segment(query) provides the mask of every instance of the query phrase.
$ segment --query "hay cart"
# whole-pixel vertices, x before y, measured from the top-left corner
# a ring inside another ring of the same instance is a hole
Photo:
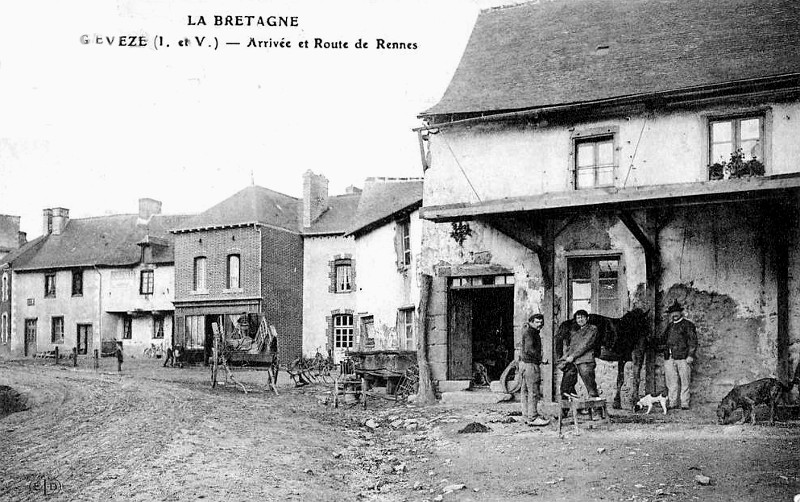
[[[248,389],[241,383],[236,381],[230,369],[231,365],[255,367],[265,370],[267,377],[267,385],[278,395],[276,384],[279,365],[277,347],[277,333],[274,326],[266,324],[266,320],[262,319],[255,339],[242,335],[238,328],[229,333],[222,332],[216,322],[211,325],[214,335],[211,362],[211,380],[212,388],[216,387],[220,369],[224,369],[226,380],[230,379],[246,393]]]

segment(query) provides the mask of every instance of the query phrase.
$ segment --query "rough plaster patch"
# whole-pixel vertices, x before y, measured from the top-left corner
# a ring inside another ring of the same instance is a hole
[[[736,301],[730,295],[700,290],[684,284],[675,284],[663,295],[662,312],[676,299],[684,307],[686,317],[696,324],[698,336],[697,359],[693,367],[692,390],[693,401],[716,402],[735,385],[771,375],[777,363],[775,351],[770,349],[770,345],[774,345],[774,338],[765,333],[765,316],[744,317],[737,315],[739,309]],[[669,320],[664,316],[663,328]]]

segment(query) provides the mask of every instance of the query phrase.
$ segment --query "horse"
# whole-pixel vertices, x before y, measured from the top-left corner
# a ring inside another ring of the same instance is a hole
[[[640,381],[640,374],[646,348],[650,339],[650,326],[648,312],[637,308],[624,314],[622,318],[612,318],[590,313],[588,323],[594,325],[598,328],[598,337],[593,349],[595,358],[618,363],[618,372],[616,386],[616,392],[613,403],[615,409],[621,409],[621,389],[624,384],[624,368],[626,362],[633,361],[633,383],[634,394],[631,400],[633,405],[638,399],[638,392]],[[558,359],[562,358],[564,342],[569,338],[571,330],[576,329],[577,325],[574,320],[567,320],[560,324],[554,340],[555,354]]]

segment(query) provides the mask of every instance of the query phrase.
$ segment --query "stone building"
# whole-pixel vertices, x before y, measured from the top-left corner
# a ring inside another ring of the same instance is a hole
[[[425,168],[421,270],[434,276],[430,323],[430,352],[436,380],[469,380],[472,361],[510,362],[522,323],[533,313],[545,314],[544,359],[554,362],[552,331],[579,308],[614,317],[639,306],[649,312],[651,332],[661,333],[666,305],[677,299],[699,328],[699,348],[692,388],[698,402],[716,403],[733,384],[773,375],[787,380],[800,357],[800,256],[797,251],[800,132],[800,9],[796,2],[781,0],[626,1],[579,0],[567,2],[538,2],[482,11],[453,78],[440,102],[420,115],[427,125],[419,130]],[[642,389],[626,390],[632,395],[659,387],[659,354],[649,353]],[[609,397],[614,394],[615,362],[598,366],[601,387]],[[543,391],[553,399],[559,375],[552,364],[543,370]]]
[[[79,355],[92,354],[95,349],[109,351],[115,340],[123,341],[127,355],[140,355],[151,345],[168,346],[172,338],[173,252],[169,230],[183,221],[184,216],[161,215],[161,203],[152,199],[139,199],[139,214],[131,214],[71,219],[66,208],[44,209],[43,214],[43,235],[22,248],[10,263],[13,280],[11,353],[16,356],[31,356],[39,352],[58,350],[64,355],[76,348]]]

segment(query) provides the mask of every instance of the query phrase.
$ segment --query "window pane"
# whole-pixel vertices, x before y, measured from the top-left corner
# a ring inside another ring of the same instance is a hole
[[[576,184],[576,188],[586,188],[594,186],[594,173],[593,169],[581,169],[577,171]]]
[[[591,299],[591,282],[573,281],[571,295],[573,300],[586,299]]]
[[[712,145],[712,157],[711,162],[717,162],[728,161],[731,153],[733,144],[729,142],[725,143],[716,143]]]
[[[746,140],[757,140],[760,136],[760,118],[753,118],[751,119],[745,119],[741,120],[740,125],[740,137],[743,143]]]
[[[753,140],[742,141],[741,146],[745,161],[754,157],[759,158],[761,157],[761,150],[760,143],[757,139]]]
[[[613,168],[597,168],[597,186],[612,186],[614,183],[614,173]]]
[[[575,259],[569,261],[569,270],[570,278],[575,279],[591,279],[591,260],[583,259]]]
[[[582,144],[578,144],[577,149],[577,167],[586,167],[595,165],[594,158],[594,143],[584,143]]]
[[[733,138],[732,135],[732,121],[720,121],[718,122],[713,122],[711,128],[711,132],[712,136],[711,139],[713,143],[732,142]]]
[[[613,141],[606,141],[598,144],[598,165],[613,165]]]

